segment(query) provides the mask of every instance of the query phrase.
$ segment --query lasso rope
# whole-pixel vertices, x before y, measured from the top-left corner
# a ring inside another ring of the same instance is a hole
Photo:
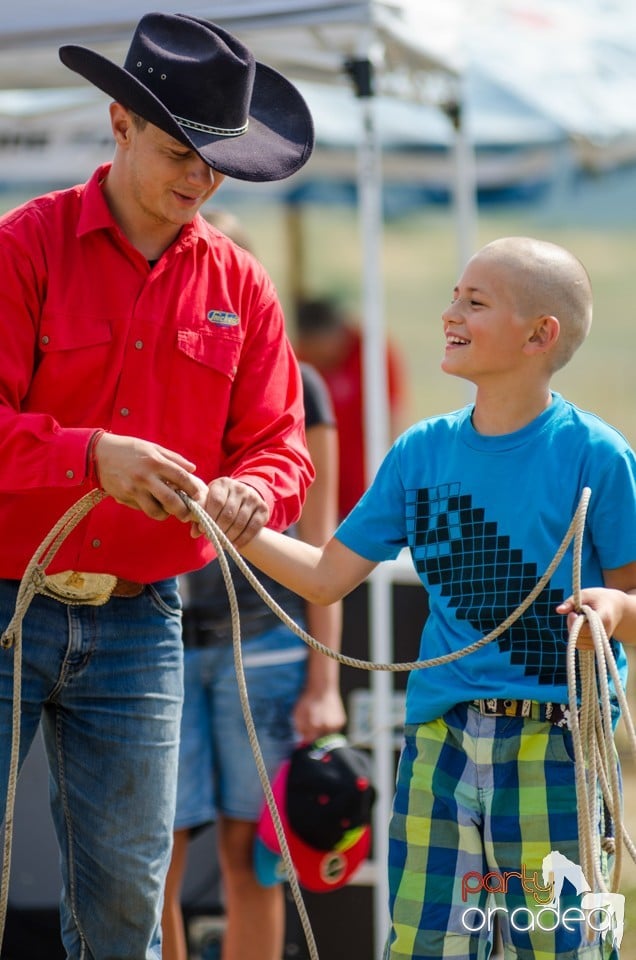
[[[81,498],[61,517],[35,552],[26,568],[19,586],[14,614],[0,640],[2,647],[14,649],[11,749],[4,822],[5,826],[0,894],[0,945],[4,934],[8,899],[15,802],[19,764],[22,663],[22,622],[35,593],[39,592],[44,583],[45,570],[64,540],[90,510],[108,495],[103,491],[96,488]]]
[[[619,768],[615,753],[608,675],[611,676],[632,751],[636,753],[636,733],[613,653],[601,619],[593,609],[581,603],[581,560],[585,513],[579,522],[576,526],[573,555],[573,602],[578,615],[570,631],[567,652],[568,697],[570,708],[570,720],[575,758],[577,809],[580,863],[586,880],[600,891],[608,892],[601,860],[603,853],[615,855],[611,879],[611,893],[619,889],[622,867],[623,844],[636,863],[636,849],[623,821]],[[577,641],[585,621],[589,623],[594,650],[577,649]],[[599,784],[603,800],[610,822],[597,829]],[[578,711],[577,670],[577,652],[580,678],[581,704]],[[585,512],[591,492],[585,487]],[[613,827],[613,844],[608,831]]]
[[[633,749],[636,754],[636,734],[611,648],[600,618],[589,606],[581,605],[580,564],[585,519],[591,491],[585,488],[567,531],[549,567],[526,598],[496,629],[463,649],[433,659],[398,663],[377,663],[349,657],[324,646],[299,627],[267,593],[240,554],[205,511],[181,491],[177,491],[200,527],[216,549],[230,604],[234,656],[241,706],[262,787],[278,838],[285,867],[312,960],[318,960],[317,949],[266,770],[250,710],[241,654],[240,633],[240,613],[226,553],[230,556],[259,595],[286,626],[317,651],[345,665],[364,670],[400,672],[429,668],[464,657],[500,637],[531,605],[547,584],[574,538],[573,567],[573,597],[578,615],[568,639],[567,664],[569,711],[576,763],[576,786],[581,867],[587,880],[606,892],[599,835],[595,828],[599,787],[618,841],[615,847],[616,860],[612,876],[612,892],[619,886],[623,842],[636,862],[636,849],[624,826],[621,809],[618,764],[615,757],[608,679],[611,675]],[[5,835],[0,897],[0,942],[4,929],[7,909],[15,792],[19,767],[22,622],[33,597],[44,586],[45,570],[64,540],[85,515],[107,495],[102,490],[93,490],[75,503],[49,533],[28,564],[18,591],[14,614],[2,637],[3,647],[14,647],[13,725],[5,820]],[[575,646],[584,622],[589,621],[595,651],[579,650]],[[577,682],[577,652],[580,671],[581,706],[579,712]]]

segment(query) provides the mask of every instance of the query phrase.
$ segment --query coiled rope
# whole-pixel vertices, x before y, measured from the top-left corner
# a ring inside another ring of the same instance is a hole
[[[612,678],[633,752],[636,756],[636,734],[611,647],[597,612],[581,603],[580,571],[583,533],[591,489],[585,488],[565,535],[547,570],[521,604],[494,630],[463,649],[433,659],[396,663],[379,663],[349,657],[324,646],[296,624],[268,594],[236,549],[205,511],[181,491],[177,491],[201,529],[215,547],[227,591],[231,614],[234,657],[242,711],[263,791],[275,827],[287,876],[309,949],[310,960],[318,960],[317,949],[260,748],[250,708],[241,655],[239,607],[226,554],[230,556],[257,593],[284,624],[313,649],[349,667],[371,671],[402,672],[425,669],[465,657],[498,638],[527,610],[548,583],[573,539],[573,598],[578,615],[568,638],[567,661],[569,713],[576,763],[576,787],[581,868],[588,882],[594,882],[600,891],[607,892],[602,863],[602,850],[616,854],[611,879],[612,893],[619,887],[623,842],[636,863],[636,848],[625,827],[621,810],[619,766],[615,756],[608,676]],[[19,767],[22,622],[35,593],[43,588],[46,568],[69,533],[108,494],[95,489],[76,502],[59,520],[30,560],[19,587],[14,614],[3,635],[2,646],[14,649],[13,723],[5,819],[5,834],[0,896],[0,942],[4,929],[7,909],[15,792]],[[618,842],[601,844],[597,823],[599,788]],[[589,624],[595,650],[576,650],[577,639],[586,620]],[[579,667],[581,700],[579,709],[577,663]]]

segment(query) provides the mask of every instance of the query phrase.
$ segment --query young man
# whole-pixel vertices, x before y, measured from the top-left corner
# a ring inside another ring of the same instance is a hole
[[[592,315],[592,293],[586,270],[572,254],[556,245],[527,238],[505,238],[489,244],[470,260],[444,313],[444,372],[469,379],[477,387],[474,406],[417,423],[394,444],[370,488],[322,551],[264,530],[243,550],[246,558],[313,602],[329,603],[353,589],[382,560],[392,558],[406,545],[429,596],[430,612],[422,634],[422,660],[460,651],[501,623],[525,598],[553,558],[586,486],[592,489],[582,567],[583,601],[599,611],[608,635],[625,644],[636,644],[636,457],[622,436],[594,415],[581,411],[549,388],[554,372],[566,364],[588,333]],[[474,920],[485,906],[488,875],[502,878],[497,903],[506,954],[525,958],[600,958],[604,948],[583,923],[543,925],[530,920],[539,905],[522,876],[541,876],[543,859],[554,851],[578,863],[577,811],[572,736],[567,726],[566,625],[572,614],[571,565],[562,561],[545,590],[519,620],[497,640],[462,659],[412,673],[408,684],[405,736],[391,826],[389,872],[392,924],[386,955],[390,960],[488,957],[492,927]],[[625,670],[625,650],[613,643],[620,668]],[[525,912],[518,925],[510,920],[518,907]],[[568,894],[562,905],[579,902]]]
[[[22,757],[42,720],[52,777],[52,806],[63,860],[62,932],[68,958],[159,959],[161,896],[171,847],[183,678],[177,575],[204,565],[213,555],[208,542],[190,535],[188,513],[174,488],[183,489],[212,513],[235,543],[244,545],[265,522],[283,530],[297,518],[313,472],[305,446],[301,382],[273,285],[260,266],[207,225],[198,212],[227,176],[259,181],[288,177],[307,161],[313,145],[312,120],[300,95],[280,74],[258,63],[240,41],[206,21],[182,15],[149,14],[139,22],[123,69],[85,47],[64,46],[59,53],[64,63],[108,94],[115,149],[112,164],[104,164],[85,185],[39,197],[0,220],[0,328],[4,345],[0,367],[0,619],[10,621],[24,567],[45,535],[70,505],[97,484],[110,494],[66,540],[48,571],[47,594],[35,597],[25,621],[23,646]],[[11,726],[12,659],[5,651],[0,658],[0,795],[5,797]]]

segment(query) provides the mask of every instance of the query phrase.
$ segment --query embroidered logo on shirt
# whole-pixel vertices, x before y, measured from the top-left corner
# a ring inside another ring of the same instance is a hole
[[[224,326],[235,326],[239,324],[239,317],[234,313],[226,311],[214,310],[210,310],[207,315],[207,320],[214,324]]]

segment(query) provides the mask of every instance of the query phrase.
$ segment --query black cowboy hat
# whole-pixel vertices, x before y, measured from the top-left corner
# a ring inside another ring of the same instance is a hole
[[[141,19],[135,31],[123,68],[92,50],[76,45],[63,45],[58,53],[63,63],[129,109],[194,150],[212,168],[237,179],[252,181],[272,181],[286,178],[301,168],[311,155],[314,139],[312,118],[304,99],[293,85],[275,70],[256,61],[250,51],[237,39],[211,22],[182,14],[149,13]]]

